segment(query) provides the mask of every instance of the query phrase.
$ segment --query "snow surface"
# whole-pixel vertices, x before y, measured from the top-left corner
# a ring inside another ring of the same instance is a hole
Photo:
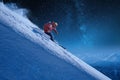
[[[78,58],[73,55],[69,52],[61,47],[57,44],[51,41],[47,35],[40,29],[26,18],[25,18],[18,14],[14,12],[8,8],[2,3],[0,3],[0,80],[112,80],[106,76],[87,64]]]

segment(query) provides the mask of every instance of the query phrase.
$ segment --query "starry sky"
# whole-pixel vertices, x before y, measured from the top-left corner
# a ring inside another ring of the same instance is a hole
[[[55,40],[59,42],[58,43],[64,46],[72,52],[74,52],[78,47],[78,49],[84,47],[92,47],[115,46],[119,46],[120,44],[120,0],[2,0],[6,3],[12,2],[16,3],[19,7],[23,8],[27,8],[29,11],[29,13],[27,15],[30,20],[37,25],[42,29],[43,29],[44,22],[45,23],[49,21],[54,21],[58,22],[59,26],[57,28],[59,34],[57,35],[53,33],[54,35]]]

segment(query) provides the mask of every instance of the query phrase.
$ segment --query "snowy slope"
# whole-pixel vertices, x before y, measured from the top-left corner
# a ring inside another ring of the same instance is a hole
[[[29,20],[21,16],[7,8],[4,4],[0,3],[0,80],[112,80],[87,64],[73,55],[69,52],[63,49],[63,48],[56,44],[51,41],[47,35],[43,33],[43,31],[39,29],[36,25],[32,24]]]

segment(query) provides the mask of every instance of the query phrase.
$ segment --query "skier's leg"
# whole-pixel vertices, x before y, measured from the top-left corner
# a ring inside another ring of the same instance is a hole
[[[45,34],[49,35],[51,40],[54,41],[53,37],[51,33],[47,33]]]
[[[51,40],[54,41],[53,37],[51,33],[49,33],[50,37]]]

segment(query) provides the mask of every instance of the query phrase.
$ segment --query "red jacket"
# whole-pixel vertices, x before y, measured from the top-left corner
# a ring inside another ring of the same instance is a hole
[[[57,33],[56,27],[52,27],[54,26],[50,23],[46,23],[44,26],[44,32],[50,33],[52,30],[56,32]]]

